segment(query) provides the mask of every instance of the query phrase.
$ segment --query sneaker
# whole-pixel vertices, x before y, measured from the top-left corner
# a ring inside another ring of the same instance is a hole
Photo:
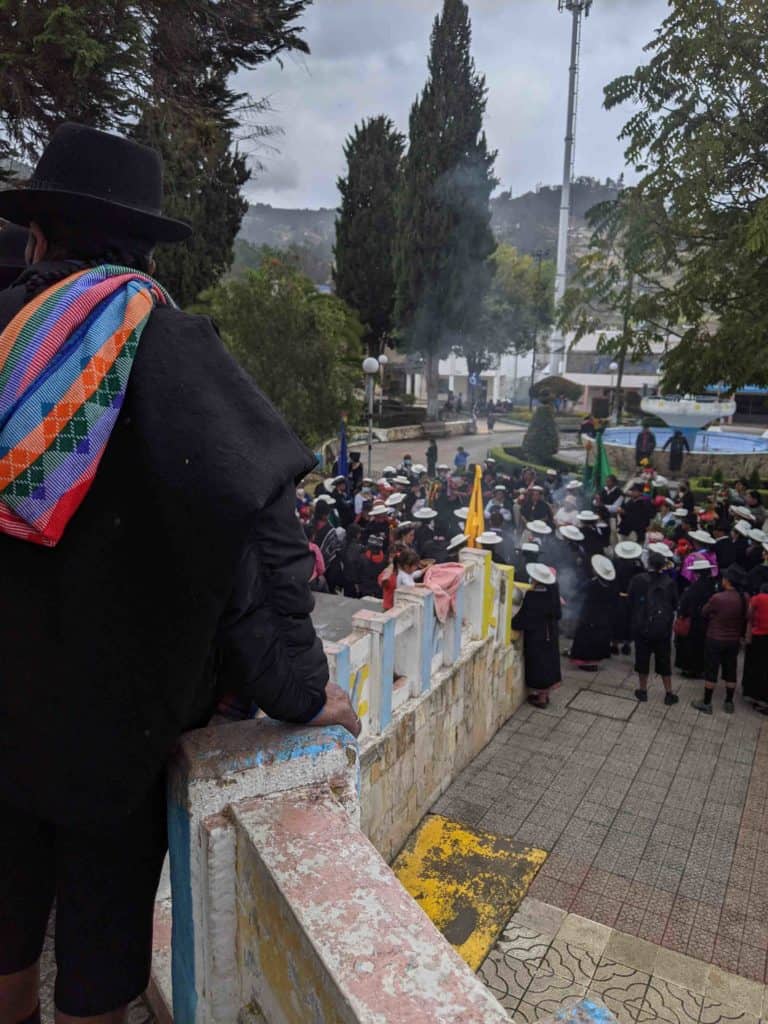
[[[734,703],[731,701],[724,701],[724,712],[727,714],[733,714],[735,710]]]
[[[713,714],[712,704],[707,704],[702,700],[698,701],[692,701],[691,706],[695,709],[700,712],[709,715]]]
[[[638,702],[647,702],[648,698],[648,694],[646,689],[639,688],[635,690],[635,696]]]
[[[679,696],[672,692],[668,692],[665,694],[664,703],[668,706],[672,706],[679,703]]]
[[[631,649],[630,645],[626,643],[622,645],[621,650],[621,654],[626,656],[630,654],[631,653]]]

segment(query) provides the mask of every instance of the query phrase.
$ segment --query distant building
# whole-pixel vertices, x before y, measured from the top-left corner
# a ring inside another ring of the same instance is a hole
[[[562,375],[567,379],[582,386],[584,390],[581,399],[575,406],[579,411],[591,411],[599,415],[606,415],[605,404],[610,401],[611,391],[617,384],[617,373],[610,370],[617,357],[598,352],[598,334],[586,336],[566,351],[565,370]],[[660,365],[666,346],[662,344],[654,344],[652,355],[639,362],[626,361],[622,379],[625,409],[636,405],[639,409],[639,400],[643,395],[657,391],[660,378]]]

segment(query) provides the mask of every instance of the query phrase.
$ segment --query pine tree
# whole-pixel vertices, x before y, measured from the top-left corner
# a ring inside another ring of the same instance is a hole
[[[335,266],[334,275],[336,293],[356,310],[366,329],[365,341],[370,354],[377,357],[391,332],[394,303],[394,281],[393,258],[396,225],[395,204],[405,140],[388,117],[379,116],[363,122],[346,141],[344,151],[347,162],[347,176],[337,180],[342,202],[336,222]]]
[[[410,113],[410,146],[404,162],[403,181],[398,203],[398,232],[395,256],[396,318],[406,345],[424,356],[428,391],[428,418],[438,416],[439,359],[475,327],[492,274],[488,258],[496,247],[490,225],[489,197],[496,183],[492,171],[496,153],[489,152],[482,125],[486,104],[485,78],[477,73],[470,51],[471,29],[467,5],[461,0],[444,0],[443,13],[434,20],[428,66],[430,77]]]

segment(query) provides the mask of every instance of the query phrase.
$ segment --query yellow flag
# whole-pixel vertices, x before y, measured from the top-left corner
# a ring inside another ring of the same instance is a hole
[[[482,470],[480,465],[475,465],[475,477],[465,529],[465,533],[469,538],[468,547],[478,547],[477,538],[485,529],[485,522],[482,489]]]

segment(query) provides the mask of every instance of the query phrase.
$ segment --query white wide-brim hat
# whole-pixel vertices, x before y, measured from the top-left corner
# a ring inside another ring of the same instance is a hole
[[[705,531],[701,530],[695,530],[688,533],[689,538],[701,544],[714,544],[715,542],[713,537]]]
[[[761,544],[768,540],[768,535],[762,529],[756,528],[750,530],[749,536],[751,540]]]
[[[560,528],[560,532],[561,536],[568,540],[579,542],[584,540],[584,536],[583,532],[573,525],[566,525]]]
[[[436,467],[437,470],[440,471],[446,470],[450,470],[450,466],[447,464],[443,463],[439,463]]]
[[[710,570],[713,568],[711,563],[705,559],[697,559],[688,567],[694,571],[699,571]]]
[[[552,529],[546,522],[539,520],[528,522],[527,528],[531,533],[542,535],[547,535],[552,533]]]
[[[582,481],[573,480],[566,484],[565,490],[574,491],[582,488]]]
[[[621,559],[632,560],[640,558],[642,554],[642,548],[640,544],[630,541],[623,541],[616,544],[614,548],[614,554]]]
[[[525,553],[540,553],[540,547],[537,543],[533,542],[526,542],[521,545],[521,551]]]
[[[393,477],[393,482],[401,486],[411,486],[411,480],[405,476],[397,475]]]
[[[335,483],[335,478],[326,478],[323,482],[324,487],[328,491],[332,490]]]
[[[536,484],[532,485],[531,484],[531,490],[536,491],[543,492],[544,490],[543,486]]]
[[[493,489],[494,491],[505,492],[507,491],[506,485],[502,484],[497,484],[499,485],[495,485]]]
[[[389,511],[385,505],[377,505],[372,508],[369,512],[369,516],[378,516],[387,515]]]
[[[313,502],[313,506],[316,506],[322,503],[327,505],[334,506],[337,504],[335,499],[327,495],[319,495]]]
[[[420,464],[414,464],[412,467],[413,472],[418,475],[426,473],[428,469],[424,465]]]
[[[556,581],[556,576],[554,570],[542,563],[529,563],[526,568],[529,578],[539,583],[546,585],[553,585]]]
[[[616,570],[611,560],[606,556],[599,554],[594,554],[591,559],[591,565],[596,574],[602,579],[608,581],[612,581],[616,579]]]
[[[463,534],[459,534],[452,539],[447,545],[446,550],[454,550],[468,543],[469,537]]]
[[[462,521],[466,521],[468,517],[469,513],[469,507],[463,507],[454,511],[454,515]]]
[[[595,513],[591,511],[587,510],[579,511],[577,518],[582,522],[595,522],[599,521],[599,516]]]
[[[658,486],[664,486],[668,484],[668,480],[664,476],[658,475],[653,476],[653,483]]]
[[[405,495],[401,492],[397,492],[392,494],[386,499],[385,504],[388,507],[395,507],[400,505],[405,499]]]
[[[649,545],[647,550],[659,554],[668,559],[671,559],[672,555],[670,548],[665,544],[661,542],[657,542]]]
[[[490,531],[487,531],[480,534],[477,538],[477,542],[483,545],[496,545],[502,541],[502,537],[498,534]]]
[[[754,514],[745,506],[731,506],[731,511],[734,516],[738,517],[754,522],[755,518]]]
[[[382,471],[382,476],[391,475],[395,475],[397,471],[395,467],[391,466],[386,466]]]
[[[749,524],[749,523],[743,520],[739,520],[739,521],[735,523],[733,528],[735,532],[739,533],[743,536],[748,537],[750,534],[752,529]]]
[[[431,508],[423,507],[414,512],[414,518],[418,520],[430,520],[434,519],[438,516],[438,512]]]
[[[684,508],[676,508],[672,510],[672,515],[678,518],[684,518],[688,516],[688,510]]]

